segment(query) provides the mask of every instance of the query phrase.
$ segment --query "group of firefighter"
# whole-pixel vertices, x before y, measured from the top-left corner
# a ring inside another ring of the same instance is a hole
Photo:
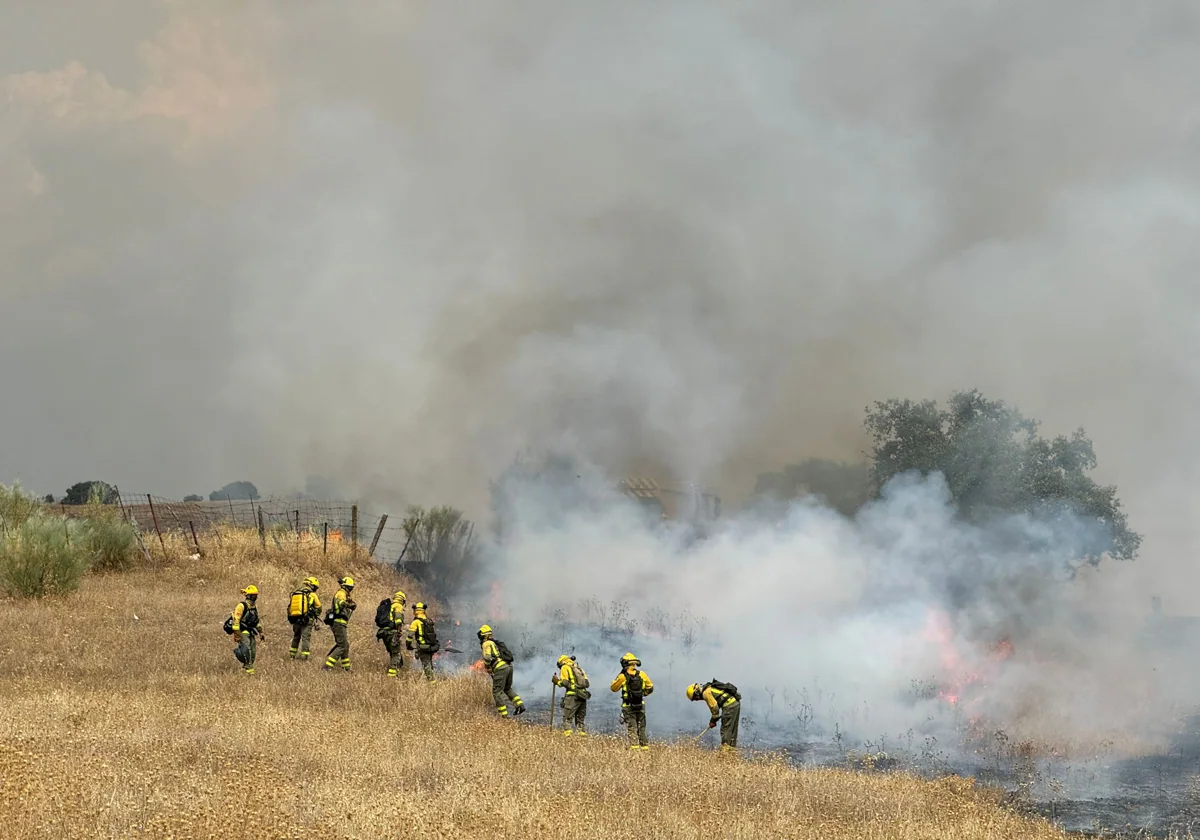
[[[309,575],[289,597],[288,620],[294,628],[289,657],[302,661],[309,660],[312,631],[320,621],[328,625],[335,639],[321,670],[351,670],[348,625],[357,606],[352,596],[355,584],[353,577],[343,577],[329,607],[322,618],[318,579]],[[398,591],[380,602],[376,612],[377,638],[383,643],[389,656],[387,677],[397,677],[406,666],[403,650],[411,651],[421,664],[426,681],[436,682],[432,659],[440,649],[435,623],[428,617],[425,603],[414,604],[412,621],[406,625],[406,593]],[[627,729],[630,750],[648,750],[645,701],[654,692],[654,684],[635,655],[627,652],[620,659],[620,671],[609,687],[612,692],[621,692],[622,722]],[[491,676],[493,697],[499,717],[508,718],[510,703],[514,717],[527,711],[522,699],[513,689],[513,654],[504,642],[495,638],[491,626],[484,624],[477,632],[484,669]],[[715,679],[703,684],[693,683],[684,691],[689,701],[704,701],[710,710],[709,730],[720,724],[721,750],[734,750],[737,745],[741,697],[736,686]],[[588,676],[573,654],[559,656],[551,683],[563,691],[562,734],[586,736],[587,703],[591,696]],[[258,588],[252,584],[241,591],[242,597],[224,624],[237,643],[233,652],[246,674],[254,674],[258,640],[264,638],[257,606]]]

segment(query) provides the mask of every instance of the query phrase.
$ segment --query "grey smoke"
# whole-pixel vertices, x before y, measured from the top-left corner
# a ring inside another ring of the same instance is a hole
[[[501,5],[415,2],[243,9],[131,0],[69,29],[61,4],[22,4],[0,33],[0,427],[0,475],[52,493],[87,477],[175,497],[249,477],[265,490],[299,487],[313,473],[395,509],[407,502],[454,503],[484,517],[487,482],[526,444],[561,444],[614,472],[657,469],[709,483],[736,502],[759,472],[808,456],[859,457],[863,405],[889,396],[936,397],[973,385],[1064,432],[1082,423],[1096,442],[1102,480],[1116,482],[1145,541],[1142,561],[1097,575],[1092,596],[1131,627],[1155,590],[1169,613],[1191,610],[1197,381],[1197,267],[1197,8],[1186,2],[935,3],[685,2],[567,5],[519,0]],[[852,598],[856,531],[829,518],[830,589],[798,585],[804,605],[831,609]],[[649,591],[670,577],[651,548],[642,549],[654,573],[621,584]]]

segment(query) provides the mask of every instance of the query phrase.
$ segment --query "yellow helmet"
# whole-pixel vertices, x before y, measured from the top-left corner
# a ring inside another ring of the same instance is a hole
[[[244,595],[255,595],[259,594],[257,587],[254,585],[250,585],[241,591]]]
[[[312,576],[309,576],[304,579],[303,583],[308,585],[314,590],[319,589],[319,583],[318,579]]]
[[[428,606],[423,602],[419,602],[414,605],[414,612],[425,612]]]
[[[559,657],[556,664],[560,667],[569,663],[572,661],[571,657],[564,654]]]
[[[640,660],[635,655],[628,651],[620,660],[622,667],[627,667],[631,664],[636,665],[641,665]]]
[[[491,626],[484,624],[486,625],[481,626],[478,632],[480,636],[490,634],[493,632]]]
[[[686,695],[689,700],[698,700],[702,693],[701,686],[698,684],[690,684],[686,690]]]
[[[348,576],[341,579],[340,583],[343,588],[354,588],[355,583],[352,577]]]
[[[394,600],[398,601],[402,603],[406,602],[406,595],[403,591],[397,590],[394,594]]]

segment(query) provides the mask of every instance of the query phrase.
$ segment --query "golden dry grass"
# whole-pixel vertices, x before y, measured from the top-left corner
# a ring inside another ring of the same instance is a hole
[[[260,552],[255,535],[229,533],[200,560],[186,560],[176,544],[174,562],[119,575],[88,577],[80,591],[64,601],[3,603],[6,622],[0,696],[7,710],[0,723],[0,832],[6,837],[496,838],[828,838],[849,840],[939,838],[1064,838],[1046,822],[1015,816],[964,779],[927,783],[908,777],[792,768],[769,758],[743,761],[685,747],[657,747],[648,753],[631,753],[613,738],[569,739],[527,722],[496,720],[484,677],[468,676],[428,685],[417,676],[390,682],[383,675],[384,653],[373,637],[372,608],[399,580],[389,572],[337,555]],[[287,594],[302,574],[316,573],[328,598],[341,571],[356,575],[359,609],[351,629],[354,674],[319,673],[320,659],[332,641],[322,629],[314,639],[315,662],[295,663],[287,659],[288,627],[281,617]],[[249,581],[258,584],[267,633],[255,676],[242,675],[218,626]],[[592,705],[613,702],[599,693]]]

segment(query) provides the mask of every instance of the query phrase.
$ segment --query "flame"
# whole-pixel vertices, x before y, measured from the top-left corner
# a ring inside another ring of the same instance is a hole
[[[470,666],[470,670],[473,672],[481,673],[486,671],[484,660],[480,659],[474,663]]]
[[[980,700],[980,689],[990,681],[998,664],[1014,656],[1014,648],[1010,639],[1005,637],[996,642],[988,652],[989,656],[978,664],[985,666],[985,673],[966,661],[948,615],[941,610],[931,609],[927,614],[922,634],[924,639],[936,646],[942,669],[942,686],[936,695],[939,699],[953,706],[958,706],[969,693],[974,701]],[[977,716],[972,719],[972,723],[978,720]]]

